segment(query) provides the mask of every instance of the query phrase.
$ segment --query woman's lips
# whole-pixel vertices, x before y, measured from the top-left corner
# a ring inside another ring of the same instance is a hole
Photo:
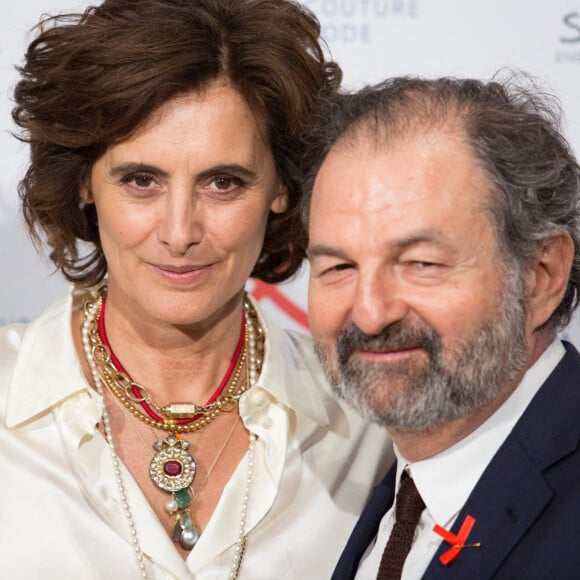
[[[176,283],[187,284],[198,280],[206,274],[210,268],[212,264],[198,265],[181,265],[151,264],[154,270],[163,278]]]

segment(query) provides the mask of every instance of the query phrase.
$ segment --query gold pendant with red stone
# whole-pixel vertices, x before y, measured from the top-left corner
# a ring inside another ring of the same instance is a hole
[[[188,451],[190,444],[185,439],[179,438],[172,434],[161,441],[156,441],[153,446],[156,451],[150,463],[150,476],[156,486],[165,491],[171,493],[181,489],[188,488],[194,480],[196,469],[196,464],[194,459]]]
[[[166,503],[168,512],[176,516],[176,521],[173,535],[174,541],[178,542],[184,549],[191,550],[199,538],[199,533],[192,522],[189,510],[191,499],[188,489],[194,479],[196,471],[196,464],[194,459],[188,451],[190,444],[185,440],[172,434],[162,441],[156,441],[153,446],[156,451],[150,464],[150,477],[157,487],[172,494],[172,498]]]

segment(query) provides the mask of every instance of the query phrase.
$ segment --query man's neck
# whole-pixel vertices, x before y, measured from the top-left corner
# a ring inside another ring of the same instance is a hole
[[[392,430],[388,430],[390,436],[402,455],[409,461],[414,463],[431,457],[447,449],[470,434],[489,418],[503,403],[513,391],[506,389],[501,395],[494,399],[493,403],[466,417],[452,420],[425,432],[399,432]]]

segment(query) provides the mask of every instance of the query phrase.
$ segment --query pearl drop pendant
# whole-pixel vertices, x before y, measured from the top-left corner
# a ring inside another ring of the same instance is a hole
[[[178,508],[177,502],[172,498],[171,499],[167,501],[165,506],[168,513],[172,514],[176,512],[177,512]]]
[[[179,538],[179,542],[182,548],[189,550],[193,549],[198,540],[200,536],[196,528],[194,526],[182,530]]]

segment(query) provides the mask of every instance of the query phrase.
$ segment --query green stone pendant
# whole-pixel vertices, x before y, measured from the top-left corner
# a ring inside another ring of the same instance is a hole
[[[187,488],[183,488],[173,492],[173,497],[177,504],[178,508],[182,510],[188,507],[191,503],[191,497]]]

